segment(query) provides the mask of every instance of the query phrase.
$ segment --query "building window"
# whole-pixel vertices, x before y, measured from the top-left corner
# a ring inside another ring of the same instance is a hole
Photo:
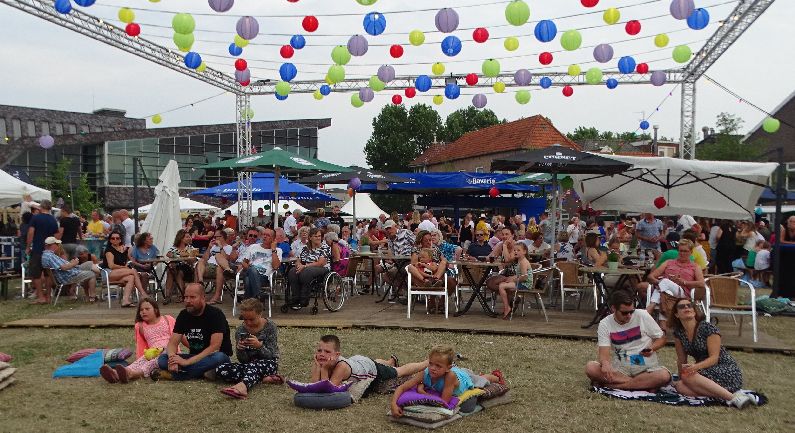
[[[4,118],[0,118],[0,140],[4,140],[1,142],[5,143],[7,137],[8,138],[6,126],[6,121]]]
[[[68,132],[68,134],[72,135],[77,134],[76,124],[66,124],[66,129]]]
[[[21,121],[18,119],[12,119],[12,129],[11,133],[13,138],[17,139],[21,137],[22,136],[21,131]]]
[[[26,123],[26,135],[30,137],[35,137],[36,135],[35,126],[35,122],[29,119]]]
[[[484,173],[484,168],[483,166],[479,166],[475,168],[475,173]]]
[[[87,125],[80,125],[80,134],[89,133],[89,126]]]
[[[61,123],[55,123],[55,134],[58,135],[63,135],[64,131],[63,124]]]
[[[50,135],[50,127],[49,123],[46,122],[42,122],[40,126],[41,126],[41,135]]]

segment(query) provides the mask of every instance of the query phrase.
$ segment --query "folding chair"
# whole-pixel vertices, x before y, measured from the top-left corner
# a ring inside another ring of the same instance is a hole
[[[111,289],[115,290],[120,302],[121,302],[121,295],[123,291],[123,287],[119,284],[110,282],[109,277],[111,270],[106,268],[102,268],[100,267],[102,282],[105,286],[106,290],[106,294],[108,302],[108,308],[111,309]],[[137,298],[137,290],[135,290],[136,296]]]
[[[242,277],[243,268],[238,272],[237,272],[235,277],[232,315],[236,317],[236,307],[238,300],[238,294],[245,294],[245,289],[241,289],[241,283],[245,283],[243,275]],[[278,271],[274,270],[267,277],[267,289],[265,292],[268,297],[268,318],[271,318],[272,311],[273,293],[275,281],[275,276]]]
[[[713,314],[727,314],[732,316],[736,323],[735,315],[740,315],[739,332],[739,336],[742,336],[743,315],[751,315],[753,331],[753,341],[757,343],[757,326],[756,303],[755,289],[753,285],[743,280],[733,278],[716,276],[706,279],[705,283],[706,289],[705,301],[706,305],[705,312],[706,319],[708,322]],[[750,292],[750,305],[740,304],[740,289],[743,284],[747,286]]]
[[[576,292],[580,294],[577,309],[579,309],[583,296],[589,289],[592,290],[594,298],[594,310],[598,309],[598,295],[596,285],[594,281],[588,282],[583,282],[580,278],[580,268],[582,267],[579,263],[564,261],[554,264],[560,273],[561,287],[560,285],[561,305],[561,311],[564,311],[565,303],[565,292]]]
[[[411,318],[412,303],[414,295],[425,296],[426,310],[426,314],[428,314],[428,296],[439,296],[443,298],[445,307],[445,318],[449,318],[449,303],[448,284],[446,274],[443,279],[443,286],[434,287],[437,289],[435,290],[427,290],[431,287],[422,287],[420,286],[414,287],[412,283],[412,277],[408,265],[404,268],[407,275],[407,283],[408,291],[407,295],[408,299],[407,306],[407,318]]]
[[[518,289],[514,292],[514,296],[512,302],[513,307],[510,314],[509,319],[512,320],[516,305],[517,298],[521,295],[521,315],[524,316],[524,312],[526,299],[524,295],[534,295],[539,306],[539,310],[544,316],[548,324],[548,318],[543,301],[543,296],[552,285],[554,280],[553,275],[558,269],[554,267],[542,268],[540,264],[535,263],[531,263],[533,279],[533,289],[528,290],[524,289]],[[541,277],[545,277],[543,283],[540,280]],[[540,285],[541,289],[537,289]]]
[[[54,284],[53,289],[55,293],[55,297],[53,299],[53,305],[57,305],[58,300],[63,289],[71,285],[63,283],[60,283],[55,277],[54,271],[57,269],[51,268],[44,268],[44,275],[48,281],[52,280]],[[75,284],[75,296],[77,296],[79,292],[80,284]]]

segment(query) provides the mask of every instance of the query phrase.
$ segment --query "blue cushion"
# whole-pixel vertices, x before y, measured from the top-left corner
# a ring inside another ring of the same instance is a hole
[[[101,350],[86,356],[71,364],[65,365],[57,368],[53,374],[53,378],[64,377],[95,377],[99,376],[99,369],[104,363],[104,352]]]
[[[320,410],[321,409],[339,409],[352,405],[352,399],[350,393],[346,391],[347,392],[325,393],[296,393],[294,397],[294,403],[297,407]]]

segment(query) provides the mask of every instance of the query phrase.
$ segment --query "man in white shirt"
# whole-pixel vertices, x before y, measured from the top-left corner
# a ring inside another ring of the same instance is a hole
[[[436,228],[436,227],[430,219],[430,214],[426,213],[423,213],[421,217],[422,221],[421,222],[418,226],[418,228],[420,231],[424,230],[429,232],[433,232]]]
[[[124,240],[125,246],[132,246],[132,242],[135,235],[135,225],[134,221],[130,218],[129,213],[125,208],[120,211],[120,215],[122,219],[122,224],[125,229],[125,236]]]
[[[260,291],[263,284],[263,280],[268,281],[269,276],[280,266],[280,258],[282,254],[282,250],[276,246],[274,230],[266,229],[263,234],[262,243],[255,243],[248,246],[243,254],[243,258],[241,265],[245,278],[245,298],[254,298],[259,297]]]
[[[683,233],[687,230],[691,229],[696,223],[695,219],[690,215],[682,214],[678,220],[676,228],[679,233]]]
[[[581,228],[578,216],[570,219],[570,223],[567,227],[566,231],[567,231],[569,237],[568,242],[573,245],[577,244],[579,240],[581,232]]]
[[[290,239],[294,238],[297,234],[297,222],[301,215],[301,210],[295,210],[292,214],[285,219],[283,226],[285,233]]]
[[[659,364],[656,351],[666,345],[665,334],[650,315],[643,309],[635,309],[634,297],[628,291],[616,290],[610,298],[612,314],[600,321],[598,331],[598,361],[589,361],[586,366],[586,374],[594,385],[623,390],[652,390],[667,385],[671,380],[671,374],[667,369]]]
[[[551,252],[551,248],[550,244],[546,243],[543,236],[541,232],[535,232],[531,234],[530,238],[520,241],[527,245],[528,253],[532,255],[540,256],[544,258],[548,258]]]

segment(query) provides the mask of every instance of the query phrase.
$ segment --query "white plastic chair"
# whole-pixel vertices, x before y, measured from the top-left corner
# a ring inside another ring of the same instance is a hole
[[[705,286],[706,290],[705,299],[705,313],[706,319],[708,322],[713,314],[724,314],[731,315],[736,322],[735,315],[740,315],[740,322],[738,327],[740,336],[742,336],[743,315],[751,315],[753,331],[753,341],[757,342],[758,338],[757,331],[756,299],[754,286],[746,281],[736,278],[717,276],[705,279]],[[740,289],[742,285],[746,285],[750,292],[750,305],[744,305],[739,303],[739,299]]]
[[[413,296],[416,295],[425,296],[426,310],[426,314],[428,314],[428,296],[438,296],[443,298],[445,307],[445,318],[449,318],[449,300],[447,276],[446,273],[443,278],[444,283],[443,287],[436,287],[435,290],[427,290],[431,287],[413,287],[412,282],[412,276],[407,265],[406,265],[405,270],[407,274],[408,299],[407,306],[407,318],[410,319],[411,315]]]
[[[237,272],[235,277],[232,315],[236,317],[236,308],[238,300],[238,295],[241,295],[245,293],[244,283],[245,285],[244,277],[242,276],[243,268],[238,272]],[[274,282],[277,271],[273,271],[268,277],[268,286],[266,291],[268,298],[268,318],[271,318],[274,286]]]
[[[554,264],[560,274],[560,279],[561,311],[564,311],[565,303],[565,292],[576,292],[580,294],[580,298],[578,302],[578,310],[583,297],[588,290],[592,290],[594,299],[594,310],[598,309],[598,294],[595,281],[587,282],[581,282],[579,270],[581,266],[579,263],[565,261]]]
[[[105,285],[108,303],[108,308],[111,309],[111,289],[114,289],[119,297],[121,303],[121,295],[123,291],[123,287],[117,283],[112,283],[109,281],[110,269],[100,267],[102,282]],[[136,294],[137,296],[137,290],[135,290]]]
[[[24,261],[21,265],[21,296],[24,300],[26,296],[26,286],[32,284],[32,279],[26,278],[28,263]]]

